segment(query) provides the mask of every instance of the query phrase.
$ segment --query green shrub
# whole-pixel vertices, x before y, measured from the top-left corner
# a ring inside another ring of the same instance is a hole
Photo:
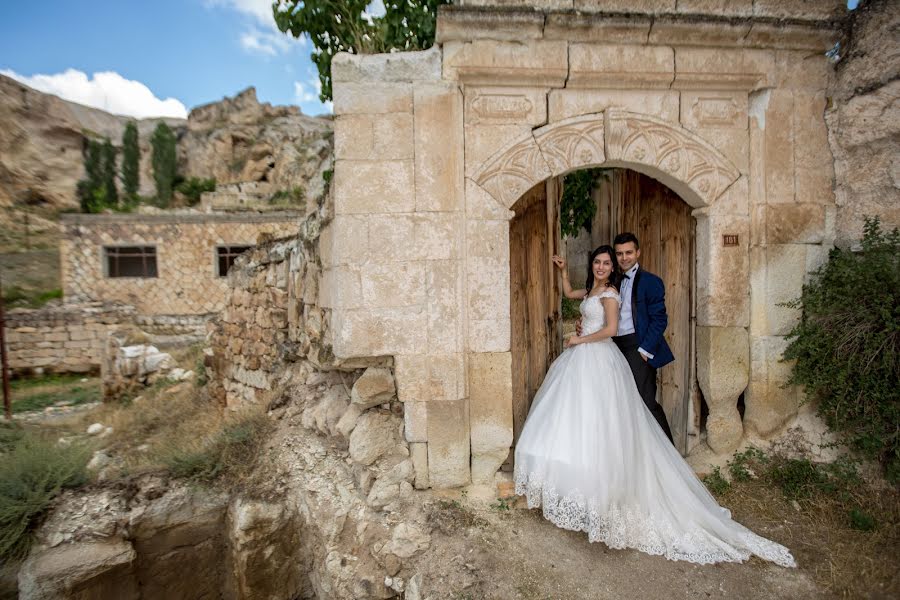
[[[65,488],[77,487],[87,482],[86,465],[90,455],[90,449],[82,445],[60,446],[35,434],[22,434],[0,457],[0,560],[4,561],[24,556],[30,546],[32,531],[55,497]]]
[[[703,482],[712,494],[717,495],[722,495],[730,489],[730,483],[722,476],[720,468],[717,465],[710,474],[705,475],[702,479]]]
[[[200,202],[201,196],[203,192],[211,192],[216,190],[216,178],[210,178],[206,179],[202,178],[192,177],[181,182],[176,186],[176,190],[186,197],[190,206],[195,205]]]
[[[852,446],[867,456],[882,461],[888,480],[900,482],[900,232],[896,229],[888,233],[881,230],[879,220],[866,218],[861,253],[838,248],[831,250],[827,263],[815,272],[811,283],[804,286],[801,297],[789,305],[803,310],[801,319],[788,336],[790,343],[784,354],[785,360],[795,360],[790,383],[804,385],[810,396],[818,401],[817,410],[831,429],[842,434]]]
[[[849,512],[850,526],[853,529],[864,531],[873,531],[876,527],[876,521],[873,516],[858,508],[854,508]]]
[[[766,455],[760,450],[752,446],[743,452],[736,453],[732,459],[728,463],[729,472],[734,480],[739,481],[748,481],[758,474],[752,468],[752,466],[762,465],[763,467],[768,461]]]
[[[580,302],[576,300],[563,297],[562,300],[562,319],[567,320],[576,319],[580,317]]]
[[[820,494],[844,499],[848,498],[850,493],[861,485],[861,480],[854,464],[846,460],[839,460],[832,463],[814,463],[807,459],[775,457],[767,474],[770,480],[780,488],[785,497],[791,500],[809,499]]]
[[[271,425],[265,414],[253,413],[245,415],[233,423],[227,425],[221,430],[196,444],[173,448],[161,457],[163,463],[174,476],[205,481],[211,481],[224,476],[236,477],[246,472],[253,463]]]

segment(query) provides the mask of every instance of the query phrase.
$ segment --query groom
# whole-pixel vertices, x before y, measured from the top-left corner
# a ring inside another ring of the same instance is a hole
[[[672,436],[663,408],[656,402],[657,380],[657,369],[673,361],[674,357],[663,336],[667,323],[665,303],[665,290],[663,282],[658,276],[641,269],[638,263],[640,248],[638,240],[633,233],[627,232],[616,236],[613,244],[619,266],[623,274],[620,286],[621,306],[617,335],[612,338],[625,357],[631,369],[639,392],[645,404],[671,442]]]

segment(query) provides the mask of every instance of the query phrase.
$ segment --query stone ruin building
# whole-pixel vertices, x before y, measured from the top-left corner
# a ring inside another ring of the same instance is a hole
[[[291,360],[308,357],[316,368],[378,368],[392,373],[417,487],[446,487],[491,482],[505,468],[532,398],[551,359],[560,351],[560,293],[548,257],[561,251],[558,206],[564,174],[596,166],[615,170],[594,222],[608,241],[617,231],[632,230],[644,241],[642,263],[665,279],[670,323],[666,335],[678,359],[661,371],[661,399],[683,454],[697,443],[702,425],[713,453],[732,452],[746,433],[765,438],[782,431],[798,411],[802,391],[786,384],[791,367],[780,360],[798,311],[782,304],[798,297],[809,274],[825,261],[830,247],[857,234],[835,201],[834,161],[825,119],[836,71],[826,52],[835,48],[846,7],[843,0],[717,3],[658,0],[621,2],[465,0],[439,10],[436,47],[422,52],[361,56],[341,54],[334,59],[335,171],[329,203],[301,236],[255,257],[238,281],[223,317],[216,354],[223,402],[232,407],[277,395],[278,343],[290,348]],[[320,409],[318,428],[331,433],[346,406]],[[261,329],[252,317],[269,301],[273,311]],[[228,339],[260,338],[259,361],[253,346]]]

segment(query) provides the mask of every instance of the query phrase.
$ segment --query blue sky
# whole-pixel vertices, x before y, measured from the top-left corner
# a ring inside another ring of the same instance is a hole
[[[13,76],[33,86],[120,113],[131,111],[147,117],[153,112],[171,114],[202,104],[230,96],[251,85],[256,87],[259,100],[279,104],[299,104],[305,114],[317,115],[331,110],[318,100],[317,72],[309,57],[312,47],[308,40],[297,40],[277,31],[270,13],[271,0],[46,0],[42,2],[0,1],[0,73]]]
[[[249,86],[255,86],[259,100],[276,104],[299,104],[305,114],[315,115],[331,111],[318,100],[318,74],[309,57],[312,47],[309,40],[296,40],[275,30],[270,0],[48,0],[37,2],[5,0],[0,1],[0,72],[43,91],[118,113],[136,116],[184,116],[189,108],[232,95]],[[374,0],[368,10],[374,14],[383,13],[382,0]],[[858,0],[848,0],[848,7],[855,8]]]

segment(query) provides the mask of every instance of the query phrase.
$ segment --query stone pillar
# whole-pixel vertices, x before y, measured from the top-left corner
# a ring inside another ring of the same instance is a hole
[[[698,360],[697,369],[698,382],[709,408],[709,414],[707,422],[707,443],[715,453],[725,453],[733,451],[738,445],[743,433],[743,428],[737,408],[738,397],[746,388],[749,382],[749,370],[750,352],[748,331],[742,327],[719,327],[697,326],[696,337],[698,355],[705,358]]]
[[[511,352],[498,352],[496,353],[473,353],[469,355],[468,366],[468,378],[470,393],[470,414],[472,465],[472,478],[474,483],[492,483],[495,474],[509,454],[513,438]]]

